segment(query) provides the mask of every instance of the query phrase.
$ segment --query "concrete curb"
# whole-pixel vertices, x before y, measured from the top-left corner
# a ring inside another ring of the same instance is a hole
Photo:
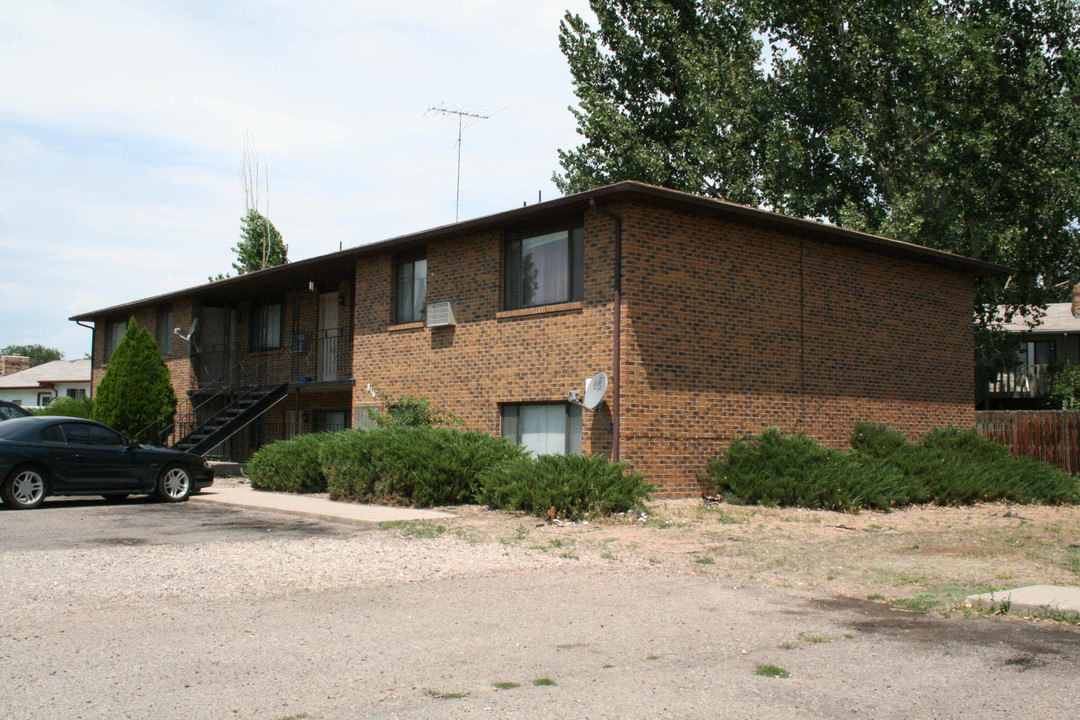
[[[996,608],[1008,605],[1008,614],[1026,616],[1039,614],[1047,611],[1080,617],[1080,587],[1045,585],[1036,585],[969,596],[965,599],[974,606],[985,606]]]
[[[190,498],[193,501],[308,517],[337,522],[344,522],[362,525],[392,521],[419,521],[452,518],[452,514],[437,511],[344,503],[302,495],[256,491],[246,485],[227,488],[208,488]]]

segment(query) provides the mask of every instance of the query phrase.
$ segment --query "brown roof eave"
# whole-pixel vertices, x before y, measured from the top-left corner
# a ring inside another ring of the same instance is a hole
[[[347,270],[342,269],[340,262],[391,249],[405,249],[459,236],[492,231],[542,218],[547,219],[584,212],[593,200],[616,202],[640,200],[671,207],[688,208],[765,227],[786,230],[827,242],[868,249],[888,255],[918,260],[983,277],[1013,275],[1016,271],[1007,267],[913,244],[746,206],[633,181],[625,181],[557,199],[355,247],[263,270],[72,316],[71,321],[86,321],[188,298],[201,299],[240,292],[257,285],[265,290],[268,282],[280,291],[295,287],[306,275],[331,269],[336,275],[346,276],[354,271],[351,263]]]

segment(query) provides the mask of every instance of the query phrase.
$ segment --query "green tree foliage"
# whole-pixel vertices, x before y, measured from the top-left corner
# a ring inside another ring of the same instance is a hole
[[[113,354],[94,398],[93,417],[140,442],[153,443],[160,442],[160,432],[171,424],[177,401],[168,370],[162,359],[156,342],[146,330],[138,326],[132,317],[123,338]]]
[[[29,410],[33,415],[75,417],[89,419],[93,417],[94,398],[90,397],[77,400],[73,398],[63,396],[57,398],[44,407]]]
[[[255,209],[250,209],[242,219],[240,240],[232,250],[237,254],[237,261],[232,264],[238,275],[277,266],[288,262],[287,252],[289,248],[284,242],[280,233],[268,219]],[[223,279],[220,275],[215,279]]]
[[[1008,265],[1020,271],[1010,282],[987,280],[979,288],[980,329],[997,327],[996,305],[1006,304],[1008,314],[1054,299],[1054,285],[1076,279],[1080,248],[1076,222],[1080,199],[1080,111],[1070,97],[1080,91],[1080,11],[1073,0],[591,0],[597,27],[568,12],[561,25],[560,45],[568,60],[580,103],[575,112],[584,144],[559,154],[563,172],[554,178],[563,191],[578,191],[609,182],[633,179],[809,217]]]
[[[30,367],[38,366],[45,363],[63,359],[63,353],[59,349],[49,348],[39,344],[32,344],[28,345],[8,345],[0,350],[0,355],[16,355],[30,357]]]

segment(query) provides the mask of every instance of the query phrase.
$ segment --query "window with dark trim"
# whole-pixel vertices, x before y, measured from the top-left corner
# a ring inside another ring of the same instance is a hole
[[[583,247],[584,229],[578,225],[537,234],[512,237],[507,240],[504,255],[504,309],[511,310],[581,300],[583,296],[583,280],[584,270]]]
[[[128,323],[124,320],[110,321],[106,326],[104,362],[107,364],[122,340],[127,328]]]
[[[395,265],[395,323],[400,324],[425,320],[426,306],[427,266],[427,259],[415,257],[398,261]]]
[[[256,350],[265,349],[277,349],[282,347],[283,325],[283,305],[279,302],[275,302],[253,307],[251,313],[251,347]]]
[[[159,348],[160,354],[168,356],[172,354],[172,340],[173,312],[171,307],[159,309],[157,317],[157,343]]]
[[[534,455],[569,454],[581,454],[582,420],[581,407],[570,403],[535,403],[531,404],[501,404],[501,436],[518,444]]]

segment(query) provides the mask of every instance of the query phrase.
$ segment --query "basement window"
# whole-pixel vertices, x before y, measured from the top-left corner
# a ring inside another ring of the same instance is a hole
[[[534,404],[505,404],[501,406],[501,436],[518,444],[534,455],[548,455],[581,454],[582,418],[581,407],[568,403],[538,403]]]

